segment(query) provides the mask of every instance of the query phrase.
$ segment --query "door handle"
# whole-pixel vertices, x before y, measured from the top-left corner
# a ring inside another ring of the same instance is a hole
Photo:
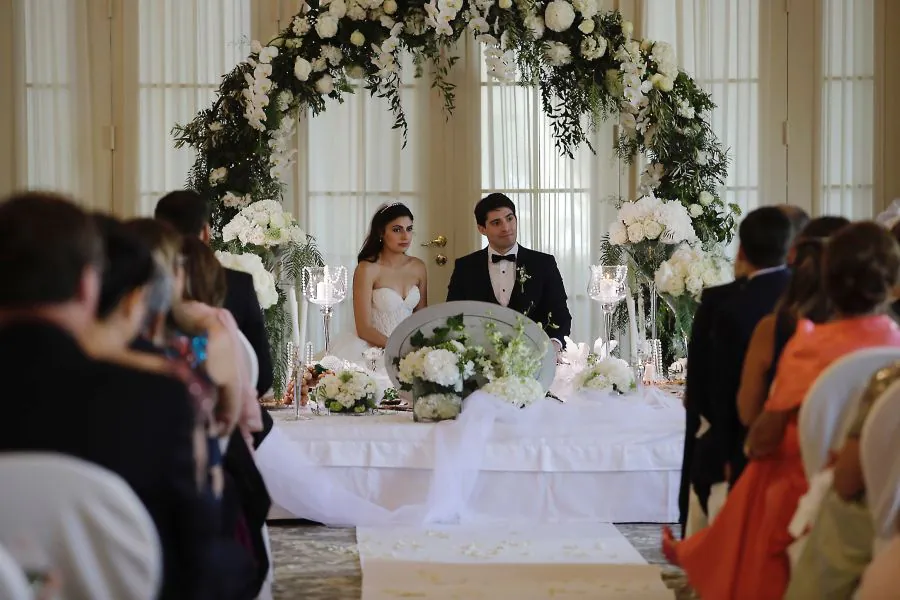
[[[426,247],[441,247],[441,248],[445,247],[448,241],[446,237],[442,235],[439,235],[430,241],[425,243],[422,243],[421,246]]]

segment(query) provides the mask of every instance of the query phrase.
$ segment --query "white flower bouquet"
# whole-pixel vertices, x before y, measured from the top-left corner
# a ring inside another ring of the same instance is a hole
[[[320,406],[324,406],[330,413],[345,414],[363,414],[375,408],[377,389],[375,380],[367,374],[352,370],[343,370],[336,373],[323,375],[315,389],[315,397]]]
[[[625,360],[610,356],[595,362],[580,373],[577,379],[577,388],[584,390],[613,392],[624,394],[635,389],[636,385],[633,369]]]
[[[616,219],[609,228],[609,240],[612,245],[639,244],[646,241],[671,245],[696,243],[697,238],[688,209],[678,200],[664,201],[650,194],[634,202],[625,202],[619,208]]]
[[[489,345],[490,359],[480,361],[480,373],[488,382],[480,389],[519,408],[524,408],[544,396],[544,389],[536,377],[547,349],[546,346],[541,352],[537,352],[525,335],[525,322],[522,318],[517,324],[513,335],[505,336],[500,333],[495,323],[491,322],[484,323]]]
[[[660,293],[678,297],[686,294],[699,301],[702,290],[706,287],[723,284],[729,281],[732,277],[732,269],[730,264],[723,256],[705,251],[700,248],[683,245],[673,253],[671,257],[660,265],[655,274],[655,282]]]
[[[251,253],[237,254],[217,250],[216,256],[223,267],[247,273],[252,276],[255,289],[261,308],[266,309],[278,304],[279,296],[274,276],[266,268],[259,256]]]
[[[284,211],[280,203],[274,200],[262,200],[251,204],[243,209],[228,223],[222,229],[222,240],[226,243],[237,241],[244,246],[254,246],[269,249],[291,243],[303,245],[307,242],[307,234],[297,225],[293,216],[289,213]]]

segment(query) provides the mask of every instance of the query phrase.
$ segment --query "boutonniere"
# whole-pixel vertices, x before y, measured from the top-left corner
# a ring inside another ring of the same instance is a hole
[[[524,294],[524,287],[526,282],[531,279],[531,275],[527,272],[524,266],[519,266],[517,269],[517,280],[520,285],[520,291]]]

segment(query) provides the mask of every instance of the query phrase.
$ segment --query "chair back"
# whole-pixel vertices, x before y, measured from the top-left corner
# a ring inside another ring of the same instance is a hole
[[[3,545],[0,545],[0,599],[7,600],[31,600],[33,595],[24,571],[9,552],[5,549]]]
[[[900,381],[892,384],[875,402],[863,426],[860,442],[860,456],[868,503],[874,522],[876,538],[884,542],[890,539],[896,532],[895,526],[900,506]]]
[[[22,565],[23,568],[52,568],[61,578],[61,597],[100,600],[150,600],[158,594],[162,577],[161,549],[156,528],[146,509],[131,488],[117,475],[99,466],[66,455],[46,453],[6,453],[0,457],[0,486],[2,498],[0,505],[0,542],[9,548],[28,546],[43,557],[40,565]]]
[[[801,452],[806,476],[809,481],[826,467],[831,449],[837,451],[843,443],[847,433],[856,417],[861,396],[873,374],[878,370],[900,359],[900,347],[877,347],[860,350],[849,354],[834,362],[818,377],[808,393],[800,410],[798,421]]]

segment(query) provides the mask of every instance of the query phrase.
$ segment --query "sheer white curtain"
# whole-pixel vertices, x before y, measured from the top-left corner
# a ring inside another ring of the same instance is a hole
[[[169,190],[183,188],[187,173],[194,160],[193,149],[175,149],[170,132],[174,124],[189,122],[198,111],[210,105],[223,75],[244,59],[249,51],[252,0],[140,0],[138,21],[139,37],[138,101],[139,135],[138,139],[140,214],[151,215],[157,199]]]
[[[99,126],[103,102],[109,103],[109,88],[101,84],[109,76],[101,72],[105,66],[92,59],[91,43],[110,39],[108,25],[94,18],[92,3],[63,0],[14,0],[15,35],[18,54],[24,58],[24,65],[15,65],[19,70],[16,109],[18,130],[5,135],[15,135],[14,151],[17,167],[15,187],[51,189],[73,195],[91,208],[104,208],[103,188],[109,182],[103,181],[104,157],[94,154],[98,147],[103,148],[103,128]]]
[[[482,60],[481,75],[481,171],[482,195],[500,191],[510,197],[517,206],[519,242],[526,247],[555,255],[569,298],[568,305],[573,318],[571,337],[577,341],[593,340],[601,334],[602,322],[598,308],[587,298],[586,289],[590,274],[589,266],[599,260],[599,248],[615,210],[615,198],[628,195],[627,183],[613,149],[613,123],[604,124],[593,136],[592,143],[598,154],[593,154],[585,147],[578,149],[573,159],[562,157],[554,145],[549,122],[543,114],[538,90],[500,82],[488,76]]]
[[[763,203],[760,198],[759,135],[759,57],[760,51],[759,0],[643,0],[644,38],[670,42],[675,47],[680,67],[693,77],[702,88],[711,93],[717,108],[711,115],[711,124],[721,143],[730,150],[731,163],[722,198],[727,202],[737,203],[746,212]]]
[[[874,208],[874,137],[875,101],[874,62],[875,0],[822,0],[822,32],[821,55],[822,60],[820,157],[821,163],[821,213],[826,214],[840,214],[852,219],[872,218]]]
[[[405,149],[400,131],[392,129],[393,120],[387,100],[371,97],[359,81],[355,94],[346,94],[344,103],[330,102],[325,112],[315,117],[308,115],[301,124],[299,137],[300,153],[299,177],[292,187],[293,201],[304,228],[316,238],[327,264],[346,266],[350,286],[358,252],[368,231],[372,217],[379,206],[385,203],[402,202],[416,215],[422,215],[430,209],[425,203],[433,200],[424,191],[428,157],[429,79],[414,79],[414,65],[404,57],[401,98],[409,128]],[[336,308],[332,323],[332,336],[355,331],[351,293],[347,299]],[[324,347],[321,315],[312,306],[308,318],[307,340],[312,341],[318,350]],[[286,198],[286,205],[290,206],[292,199]],[[420,231],[419,238],[429,233]]]

